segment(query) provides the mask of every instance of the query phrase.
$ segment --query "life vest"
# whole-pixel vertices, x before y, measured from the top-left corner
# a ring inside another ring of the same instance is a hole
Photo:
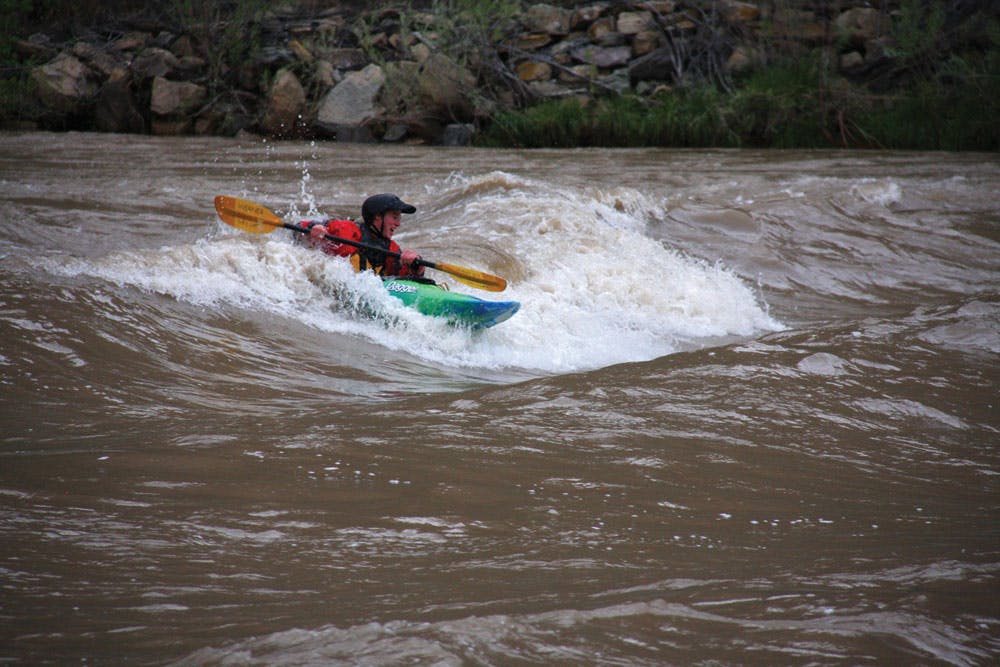
[[[423,276],[423,266],[412,267],[401,265],[397,258],[386,253],[400,253],[401,249],[396,242],[383,237],[365,223],[351,220],[328,220],[323,223],[312,221],[304,221],[299,225],[307,230],[316,224],[325,224],[330,235],[356,241],[373,246],[381,250],[360,248],[347,244],[341,244],[331,241],[322,241],[318,245],[325,253],[348,258],[355,270],[359,271],[370,270],[382,277],[395,276],[411,278]]]
[[[350,261],[357,271],[373,270],[378,276],[383,276],[388,262],[391,258],[384,251],[395,250],[391,241],[378,234],[368,224],[354,222],[361,234],[360,241],[366,244],[382,248],[383,252],[359,247],[350,257]]]

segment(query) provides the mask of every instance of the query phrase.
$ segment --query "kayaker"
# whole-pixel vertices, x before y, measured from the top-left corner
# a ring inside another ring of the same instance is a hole
[[[362,204],[362,223],[349,220],[329,220],[323,223],[305,222],[300,224],[309,228],[309,244],[331,255],[348,257],[357,271],[372,270],[382,277],[421,277],[424,272],[424,266],[414,263],[422,257],[412,250],[402,250],[392,237],[401,222],[401,215],[415,213],[415,206],[405,203],[397,195],[385,193],[368,197]],[[323,238],[327,234],[380,247],[390,252],[401,253],[399,258],[379,252],[335,242]]]

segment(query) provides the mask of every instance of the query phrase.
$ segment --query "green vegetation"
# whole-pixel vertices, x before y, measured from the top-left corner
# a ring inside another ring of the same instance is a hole
[[[738,137],[729,132],[720,113],[721,94],[713,88],[702,87],[685,91],[680,94],[658,97],[653,104],[637,96],[605,97],[587,105],[574,98],[540,104],[521,111],[498,112],[478,143],[482,146],[496,147],[513,146],[534,148],[549,147],[602,146],[732,146],[738,144]]]
[[[167,15],[176,26],[179,34],[188,34],[202,47],[208,61],[208,85],[211,93],[216,94],[226,91],[240,74],[239,65],[251,61],[254,54],[261,46],[261,16],[270,3],[266,0],[232,0],[228,2],[206,2],[202,0],[171,0],[167,5]]]
[[[480,40],[491,45],[499,42],[505,37],[504,29],[522,10],[522,4],[516,0],[434,0],[429,11],[438,19],[435,26],[442,44],[446,49],[467,45],[474,46]],[[470,45],[469,35],[477,37]]]
[[[497,113],[479,140],[478,145],[529,147],[615,146],[824,148],[829,147],[1000,151],[1000,48],[1000,28],[991,23],[987,31],[991,44],[987,49],[961,57],[955,53],[941,63],[928,57],[933,40],[914,41],[891,74],[901,80],[891,92],[875,93],[863,85],[833,74],[819,51],[806,58],[780,60],[736,80],[732,92],[705,81],[677,87],[648,99],[637,96],[603,97],[584,107],[576,98],[549,101],[524,109]]]
[[[846,85],[824,91],[795,82],[802,73],[801,65],[773,66],[752,77],[731,94],[708,85],[678,89],[648,100],[635,96],[601,98],[585,107],[575,98],[548,102],[520,111],[499,112],[478,142],[480,146],[499,147],[650,146],[673,147],[759,147],[790,148],[859,147],[946,150],[1000,151],[1000,73],[971,75],[959,85],[925,81],[900,94],[876,96]]]
[[[811,53],[791,52],[765,29],[756,47],[767,54],[767,65],[728,79],[701,75],[679,79],[669,91],[647,98],[635,95],[599,98],[584,106],[573,97],[496,113],[477,143],[484,146],[553,147],[586,146],[700,146],[723,147],[751,146],[785,148],[854,147],[1000,151],[1000,39],[1000,24],[980,13],[949,22],[947,12],[953,3],[902,0],[882,45],[886,57],[857,77],[841,74],[837,67],[838,52],[852,48],[846,35],[839,35],[832,45],[817,46]],[[702,54],[711,56],[720,36],[714,33]]]

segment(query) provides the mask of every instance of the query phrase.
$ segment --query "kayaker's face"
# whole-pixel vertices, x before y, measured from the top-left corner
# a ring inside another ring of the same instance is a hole
[[[397,210],[392,211],[388,211],[381,215],[375,218],[376,228],[384,238],[391,239],[395,231],[401,225],[401,212]]]

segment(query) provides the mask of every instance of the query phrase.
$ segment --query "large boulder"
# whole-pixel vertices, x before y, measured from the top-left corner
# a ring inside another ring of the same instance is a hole
[[[118,58],[114,56],[106,50],[90,43],[81,41],[73,45],[73,54],[104,77],[110,77],[115,71],[124,67],[123,62]]]
[[[306,102],[306,93],[297,76],[290,69],[286,68],[278,71],[268,93],[264,116],[261,122],[261,126],[264,131],[275,135],[284,136],[293,135],[302,125],[301,118]]]
[[[390,117],[412,117],[420,113],[419,68],[420,63],[413,61],[397,61],[386,63],[385,68],[386,82],[381,91],[378,101],[381,106]]]
[[[435,53],[420,65],[418,72],[418,85],[422,105],[430,111],[443,113],[454,120],[464,120],[472,117],[473,107],[469,93],[473,92],[476,84],[476,78],[471,72],[443,54]]]
[[[38,96],[43,105],[52,110],[62,113],[73,113],[92,103],[98,91],[98,86],[87,66],[71,54],[63,52],[50,62],[31,71],[30,77],[36,86]]]
[[[385,72],[379,65],[371,64],[361,70],[350,73],[325,96],[318,109],[316,124],[319,128],[327,131],[342,134],[344,128],[356,128],[376,117],[377,113],[375,102],[386,80]]]
[[[160,116],[183,116],[188,115],[197,110],[199,106],[203,104],[207,95],[207,88],[191,82],[178,82],[169,80],[162,77],[155,77],[153,83],[150,110]]]
[[[134,100],[131,87],[131,78],[128,72],[122,68],[114,72],[100,89],[95,110],[95,124],[98,131],[118,133],[142,133],[145,129],[145,121]]]

